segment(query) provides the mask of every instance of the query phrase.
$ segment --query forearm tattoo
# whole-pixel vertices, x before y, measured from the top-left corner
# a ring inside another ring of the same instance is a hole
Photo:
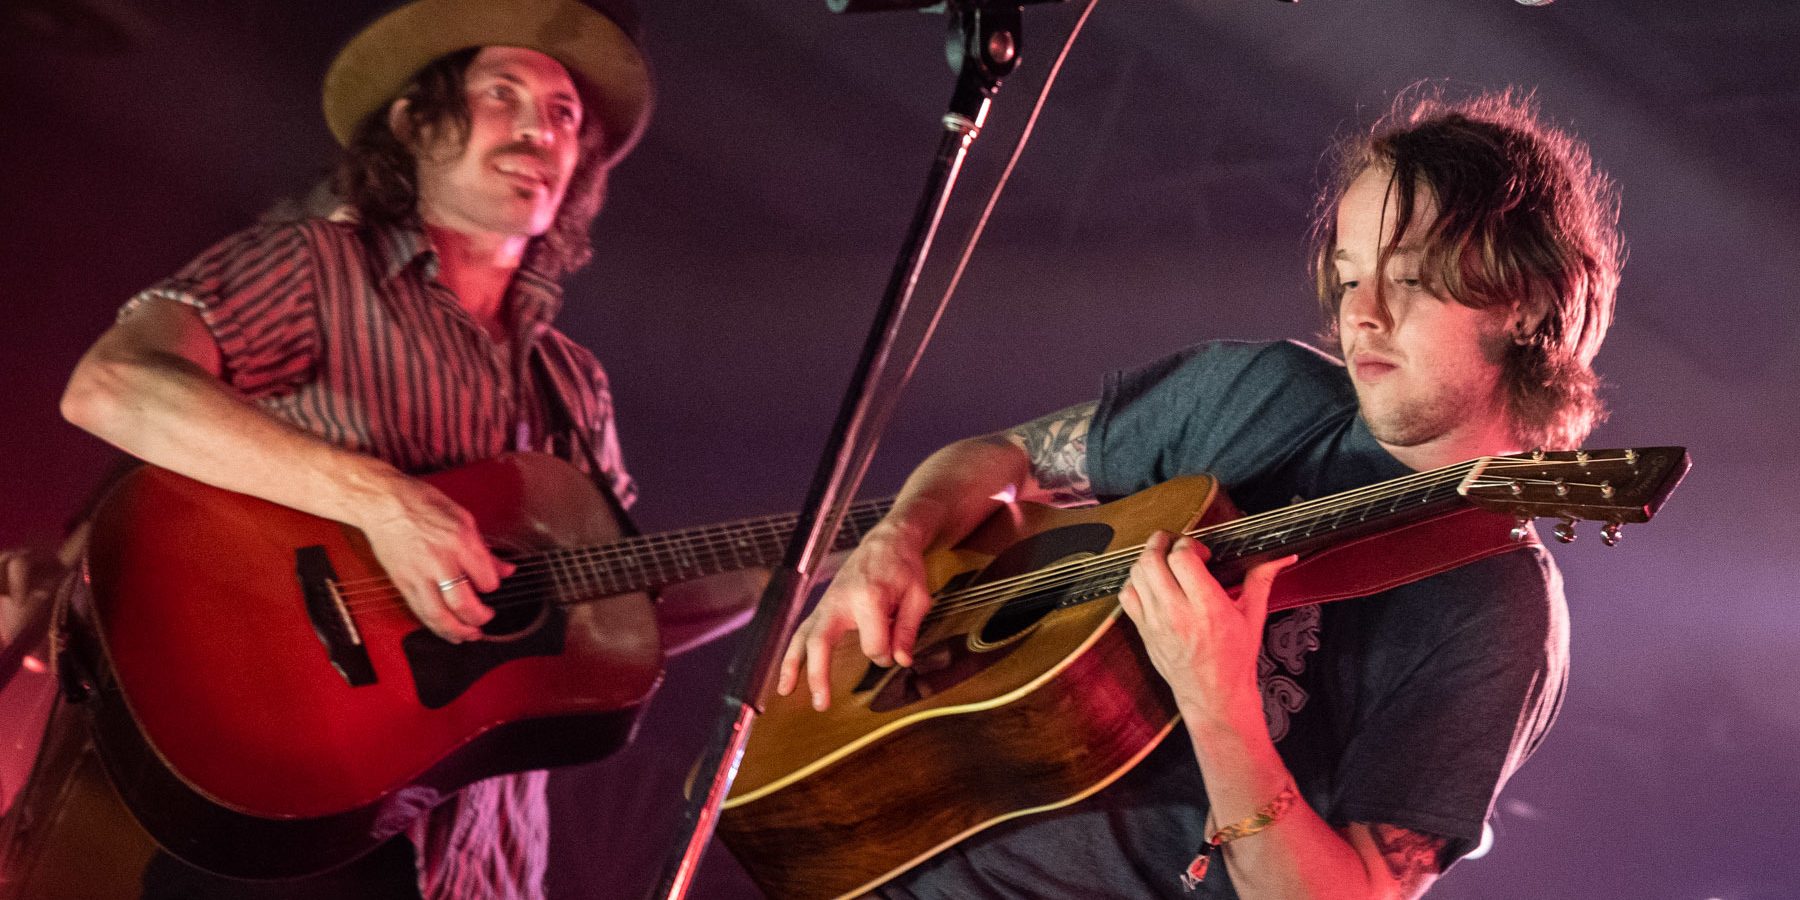
[[[1014,428],[1006,434],[1007,439],[1023,448],[1030,460],[1032,473],[1039,487],[1050,494],[1054,503],[1063,504],[1089,503],[1095,499],[1088,472],[1087,438],[1097,404],[1090,402],[1076,405]]]
[[[1377,823],[1369,826],[1370,832],[1388,867],[1401,886],[1402,896],[1413,897],[1429,880],[1440,872],[1440,854],[1447,842],[1446,838],[1390,825]]]

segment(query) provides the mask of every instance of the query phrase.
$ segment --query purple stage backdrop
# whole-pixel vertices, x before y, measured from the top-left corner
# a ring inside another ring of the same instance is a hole
[[[1318,329],[1300,250],[1322,147],[1422,78],[1472,88],[1516,84],[1536,90],[1548,115],[1580,132],[1622,186],[1630,257],[1613,334],[1598,362],[1614,412],[1593,446],[1686,444],[1696,468],[1661,517],[1607,550],[1591,525],[1576,545],[1558,549],[1571,600],[1575,668],[1561,723],[1496,808],[1492,852],[1457,866],[1431,896],[1463,900],[1540,897],[1762,900],[1800,896],[1800,619],[1795,531],[1781,510],[1800,498],[1788,450],[1800,405],[1799,173],[1792,150],[1800,117],[1800,6],[1788,1],[1571,0],[1537,9],[1502,0],[1209,0],[1103,0],[1050,100],[1036,138],[882,448],[864,494],[891,492],[909,467],[937,445],[1095,396],[1101,375],[1203,338],[1307,337]],[[609,366],[644,525],[658,529],[779,511],[798,505],[932,151],[949,83],[938,16],[839,17],[806,0],[652,1],[644,13],[661,101],[645,143],[615,174],[593,265],[573,281],[562,324]],[[48,540],[109,459],[106,448],[59,420],[55,405],[67,371],[123,299],[320,175],[334,148],[318,111],[318,78],[335,45],[380,4],[178,0],[13,0],[0,14],[0,296],[8,326],[1,331],[0,545]],[[732,644],[729,640],[677,661],[636,745],[612,760],[556,774],[553,897],[640,897],[657,867]],[[988,183],[1077,8],[1031,7],[1026,57],[971,162],[953,236]],[[714,849],[694,897],[757,896],[726,852]]]

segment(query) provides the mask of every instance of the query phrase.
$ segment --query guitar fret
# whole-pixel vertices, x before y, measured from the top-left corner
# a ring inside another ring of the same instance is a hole
[[[567,595],[614,596],[738,569],[771,566],[781,559],[797,521],[794,515],[755,518],[674,532],[637,536],[608,545],[579,548],[554,548],[545,550],[540,557],[549,566],[555,589]],[[840,529],[835,549],[852,548],[885,513],[888,501],[874,501],[850,508]]]
[[[691,540],[683,539],[677,541],[676,545],[680,553],[685,557],[691,577],[698,577],[717,573],[721,558],[715,535],[710,531],[704,531]]]
[[[742,568],[748,565],[745,561],[741,552],[744,540],[741,534],[741,528],[735,531],[728,525],[722,532],[725,547],[731,552],[733,562],[736,567]]]
[[[582,596],[580,565],[569,550],[558,548],[550,550],[547,556],[550,562],[552,571],[558,583],[558,588],[568,599]]]
[[[573,550],[560,550],[566,569],[571,575],[572,586],[579,596],[592,596],[599,591],[598,577],[592,565],[578,556]]]
[[[852,508],[845,517],[839,532],[834,541],[833,550],[847,549],[858,545],[866,529],[858,521],[858,509]]]
[[[615,569],[618,550],[608,553],[583,554],[585,567],[589,578],[600,586],[600,591],[607,596],[625,591],[625,584],[621,574]],[[626,544],[621,548],[628,552],[630,544]]]
[[[650,562],[655,566],[653,578],[657,581],[666,581],[670,582],[680,580],[678,574],[678,567],[669,547],[666,535],[652,535],[650,539],[651,553]]]
[[[577,573],[567,550],[553,549],[546,554],[557,589],[563,597],[572,599],[581,596],[577,580]]]

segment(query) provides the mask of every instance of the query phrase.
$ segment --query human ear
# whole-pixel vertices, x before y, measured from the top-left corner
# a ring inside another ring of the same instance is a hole
[[[411,149],[415,138],[410,120],[406,113],[410,107],[410,100],[404,96],[394,100],[390,105],[387,112],[387,123],[390,130],[401,143]]]
[[[1548,311],[1549,301],[1542,297],[1534,297],[1529,299],[1514,301],[1508,318],[1508,333],[1514,343],[1520,345],[1528,344],[1541,327]]]

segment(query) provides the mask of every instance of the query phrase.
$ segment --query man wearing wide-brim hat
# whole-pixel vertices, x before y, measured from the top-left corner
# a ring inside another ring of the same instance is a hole
[[[412,476],[523,449],[555,453],[585,469],[627,506],[635,493],[619,454],[606,378],[593,356],[549,325],[562,300],[557,280],[588,261],[588,225],[600,204],[607,170],[636,144],[651,110],[652,83],[626,2],[559,0],[417,0],[394,9],[348,41],[324,77],[324,119],[346,151],[333,183],[342,206],[329,216],[260,225],[223,240],[176,275],[135,296],[77,367],[62,404],[69,420],[142,459],[208,483],[360,528],[413,614],[437,636],[454,643],[480,640],[493,611],[479,598],[514,568],[493,556],[457,502]],[[149,896],[541,897],[547,843],[543,772],[479,781],[412,823],[409,843],[398,838],[321,881],[250,884],[218,880],[161,857],[145,878]],[[689,625],[717,632],[716,619]]]

